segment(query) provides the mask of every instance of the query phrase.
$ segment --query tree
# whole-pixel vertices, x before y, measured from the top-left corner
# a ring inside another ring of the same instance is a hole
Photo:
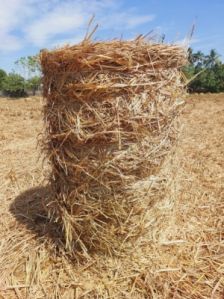
[[[20,72],[22,71],[23,74],[26,79],[26,90],[31,90],[34,96],[40,85],[41,81],[40,77],[41,69],[40,64],[39,55],[34,55],[36,56],[30,56],[22,57],[14,63],[20,68]]]
[[[220,64],[221,62],[219,58],[219,56],[215,49],[211,49],[209,55],[205,56],[206,62],[205,61],[206,66],[211,68],[215,66],[216,64]]]
[[[202,51],[198,51],[195,53],[193,53],[193,64],[194,64],[196,69],[199,70],[204,67],[204,65],[206,58]]]
[[[33,94],[34,95],[35,95],[37,90],[38,90],[39,87],[41,82],[41,78],[39,76],[35,76],[31,78],[32,79],[27,80],[26,85],[27,90],[31,90]]]
[[[2,90],[2,85],[4,80],[7,75],[5,71],[1,69],[0,70],[0,90]]]
[[[14,63],[23,70],[24,77],[27,79],[31,79],[29,78],[34,77],[40,75],[40,64],[39,55],[34,55],[36,56],[32,56],[22,57]]]
[[[216,75],[216,80],[218,87],[218,92],[223,92],[224,90],[224,64],[220,63],[218,64],[216,64],[213,69],[214,69],[214,71]]]
[[[14,97],[18,97],[23,96],[26,94],[25,91],[25,80],[21,75],[14,73],[10,73],[9,75],[5,77],[2,83],[2,89],[5,94]]]
[[[190,91],[195,92],[220,92],[224,91],[224,65],[220,59],[218,53],[213,48],[208,55],[206,55],[200,51],[197,51],[195,54],[191,48],[188,48],[189,65],[183,68],[183,71],[186,77],[190,81],[188,86]]]

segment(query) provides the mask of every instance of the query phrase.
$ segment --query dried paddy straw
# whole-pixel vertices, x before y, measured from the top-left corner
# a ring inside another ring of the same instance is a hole
[[[186,63],[186,54],[183,48],[174,45],[152,44],[140,37],[132,41],[93,42],[88,38],[76,46],[68,46],[52,51],[42,51],[41,56],[41,63],[44,76],[43,80],[45,101],[44,114],[46,132],[43,142],[43,147],[51,166],[50,182],[54,196],[48,208],[52,218],[62,225],[67,249],[87,258],[92,250],[98,250],[111,254],[121,254],[122,250],[129,246],[148,230],[147,211],[153,200],[153,196],[147,196],[147,189],[142,188],[142,181],[153,182],[153,178],[158,172],[176,137],[175,121],[180,107],[178,100],[183,94],[183,85],[179,68]],[[136,190],[141,181],[141,196],[136,197]],[[164,189],[162,182],[155,189],[158,194]]]

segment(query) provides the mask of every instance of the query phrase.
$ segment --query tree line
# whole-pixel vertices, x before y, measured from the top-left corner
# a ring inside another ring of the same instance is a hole
[[[194,52],[191,47],[188,50],[188,56],[189,64],[182,69],[183,73],[187,80],[188,84],[188,90],[191,92],[224,92],[224,65],[215,49],[212,49],[207,56],[201,51]],[[5,96],[17,97],[24,96],[30,92],[34,95],[41,86],[41,69],[38,55],[34,56],[21,57],[18,61],[15,62],[15,66],[19,69],[19,73],[14,71],[8,74],[4,70],[0,69],[0,90]]]
[[[188,50],[188,56],[189,64],[183,68],[183,72],[189,82],[188,86],[189,92],[210,92],[214,93],[219,92],[224,92],[224,65],[220,57],[215,49],[211,50],[207,56],[201,51],[194,52],[190,47]]]
[[[30,91],[34,96],[39,88],[40,90],[41,82],[41,73],[39,59],[38,55],[34,56],[22,57],[14,63],[19,70],[19,72],[13,71],[7,74],[4,70],[0,69],[0,89],[4,95],[12,97],[19,97],[26,96]]]

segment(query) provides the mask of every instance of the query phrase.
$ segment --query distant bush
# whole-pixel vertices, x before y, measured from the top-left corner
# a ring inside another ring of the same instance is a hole
[[[26,95],[25,88],[25,79],[20,75],[15,73],[11,73],[5,77],[2,83],[2,89],[4,93],[5,94],[12,97],[21,97]]]
[[[41,82],[41,78],[39,76],[35,76],[31,78],[26,81],[26,90],[31,91],[32,91],[32,94],[35,95],[37,91],[40,87]]]
[[[30,94],[31,91],[34,96],[40,87],[41,83],[41,71],[40,64],[39,55],[33,55],[35,56],[30,56],[22,57],[15,62],[16,67],[19,68],[19,73],[24,74],[25,79],[26,77],[25,84],[25,91],[26,91]]]
[[[5,71],[1,69],[0,70],[0,90],[2,90],[2,86],[3,82],[7,75]]]

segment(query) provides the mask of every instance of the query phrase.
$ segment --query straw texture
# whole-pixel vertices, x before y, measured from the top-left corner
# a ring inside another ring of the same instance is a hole
[[[153,176],[158,172],[165,157],[169,151],[175,139],[176,133],[175,122],[183,94],[183,85],[179,68],[187,62],[185,52],[181,47],[148,43],[142,37],[132,41],[91,42],[88,38],[78,45],[41,53],[41,62],[44,75],[43,79],[45,104],[44,113],[46,132],[43,141],[43,148],[49,160],[51,167],[50,181],[54,194],[53,198],[48,208],[51,217],[62,225],[65,236],[66,246],[69,250],[80,249],[82,255],[87,256],[91,250],[98,249],[105,251],[111,254],[120,252],[120,248],[125,246],[125,242],[131,239],[135,240],[147,230],[145,223],[145,213],[151,202],[152,198],[145,196],[138,198],[132,196],[133,190],[138,182]]]

